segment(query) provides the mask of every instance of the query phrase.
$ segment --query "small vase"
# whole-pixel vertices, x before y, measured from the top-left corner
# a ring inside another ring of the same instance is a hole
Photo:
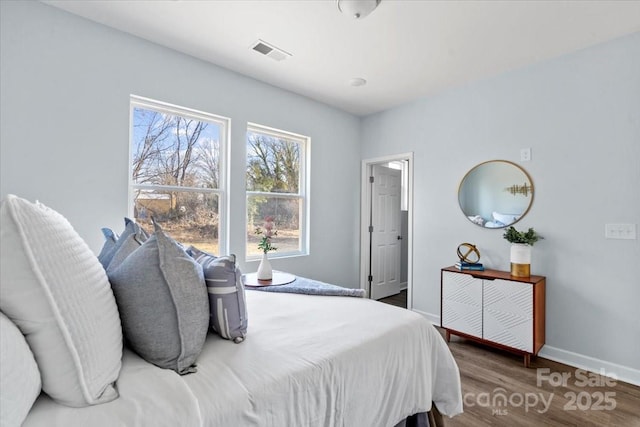
[[[527,244],[517,243],[512,243],[510,253],[511,271],[511,275],[517,277],[530,277],[531,252],[531,246]]]
[[[264,252],[260,263],[257,272],[257,280],[268,281],[272,280],[272,268],[266,252]]]

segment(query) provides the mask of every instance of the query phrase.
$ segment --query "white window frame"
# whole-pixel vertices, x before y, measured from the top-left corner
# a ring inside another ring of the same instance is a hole
[[[128,213],[133,219],[134,209],[133,195],[135,190],[159,190],[218,194],[218,242],[220,255],[228,253],[229,243],[229,220],[230,215],[228,199],[229,167],[229,135],[231,120],[225,117],[189,108],[171,104],[135,95],[130,95],[129,155],[128,202]],[[133,181],[132,159],[134,154],[134,136],[133,132],[134,110],[137,107],[169,114],[181,116],[212,123],[220,126],[219,157],[219,188],[215,189],[192,187],[138,184]]]
[[[245,145],[246,143],[246,136],[250,132],[258,133],[268,135],[277,138],[281,138],[291,140],[301,145],[300,154],[299,189],[298,193],[279,193],[255,191],[246,190],[245,203],[245,254],[247,262],[260,259],[259,255],[248,255],[247,238],[249,232],[248,223],[248,200],[250,196],[257,196],[262,195],[268,197],[286,198],[297,199],[301,201],[300,206],[299,218],[300,230],[300,250],[296,251],[282,252],[277,250],[269,253],[269,258],[283,258],[309,255],[310,203],[309,191],[310,185],[310,148],[311,142],[310,137],[261,125],[256,123],[248,122],[245,137]],[[273,243],[277,247],[277,236]],[[245,166],[246,162],[247,153],[245,155]]]

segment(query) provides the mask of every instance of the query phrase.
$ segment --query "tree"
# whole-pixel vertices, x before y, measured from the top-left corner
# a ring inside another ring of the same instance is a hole
[[[218,147],[217,143],[200,137],[210,124],[202,121],[140,108],[134,108],[134,154],[132,172],[133,179],[136,183],[177,186],[188,186],[217,188]]]
[[[134,182],[139,183],[154,183],[158,178],[159,172],[154,166],[157,162],[158,157],[160,157],[170,133],[172,122],[169,116],[163,115],[154,111],[136,108],[134,110],[134,135],[141,133],[142,137],[135,141],[135,150],[132,169]]]
[[[247,142],[248,159],[247,164],[247,188],[251,191],[256,191],[280,193],[299,193],[299,157],[300,147],[297,143],[265,135],[249,132]]]
[[[299,201],[295,199],[277,197],[277,193],[292,194],[299,194],[300,154],[300,143],[259,133],[249,132],[247,138],[247,169],[246,174],[248,191],[275,193],[271,195],[253,195],[248,198],[249,225],[251,229],[256,222],[268,215],[276,217],[279,225],[286,228],[298,228]]]
[[[206,188],[219,188],[219,145],[218,141],[206,140],[198,148],[199,151],[198,156],[199,161],[197,167],[198,165],[199,180],[203,182]]]
[[[215,227],[210,232],[217,236],[218,208],[218,195],[188,190],[195,188],[218,188],[219,142],[212,138],[213,133],[206,131],[211,124],[200,120],[136,107],[134,111],[134,122],[132,176],[135,183],[140,184],[177,187],[185,187],[185,191],[158,188],[153,190],[137,190],[136,203],[143,203],[139,206],[159,220],[179,220],[189,222],[190,226],[196,227],[201,231]],[[142,194],[147,194],[143,199]]]

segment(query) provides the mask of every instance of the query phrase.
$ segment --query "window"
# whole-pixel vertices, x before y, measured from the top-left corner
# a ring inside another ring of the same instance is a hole
[[[139,97],[131,96],[130,168],[130,208],[136,221],[148,231],[152,231],[152,216],[172,238],[186,245],[193,245],[212,254],[226,253],[226,220],[224,207],[226,203],[225,160],[228,119]]]
[[[247,134],[247,166],[246,173],[247,195],[247,258],[257,258],[261,253],[258,244],[260,238],[255,229],[261,227],[267,216],[274,219],[277,235],[272,242],[278,251],[271,253],[272,257],[307,254],[308,250],[307,226],[309,217],[308,212],[308,160],[309,138],[256,125],[249,124]]]

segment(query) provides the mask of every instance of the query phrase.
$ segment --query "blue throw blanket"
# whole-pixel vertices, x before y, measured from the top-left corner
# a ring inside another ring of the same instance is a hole
[[[257,287],[246,287],[246,289],[268,292],[295,293],[313,295],[338,296],[365,297],[365,291],[362,289],[357,289],[347,288],[310,279],[301,277],[297,277],[293,282],[283,285],[276,285]]]

